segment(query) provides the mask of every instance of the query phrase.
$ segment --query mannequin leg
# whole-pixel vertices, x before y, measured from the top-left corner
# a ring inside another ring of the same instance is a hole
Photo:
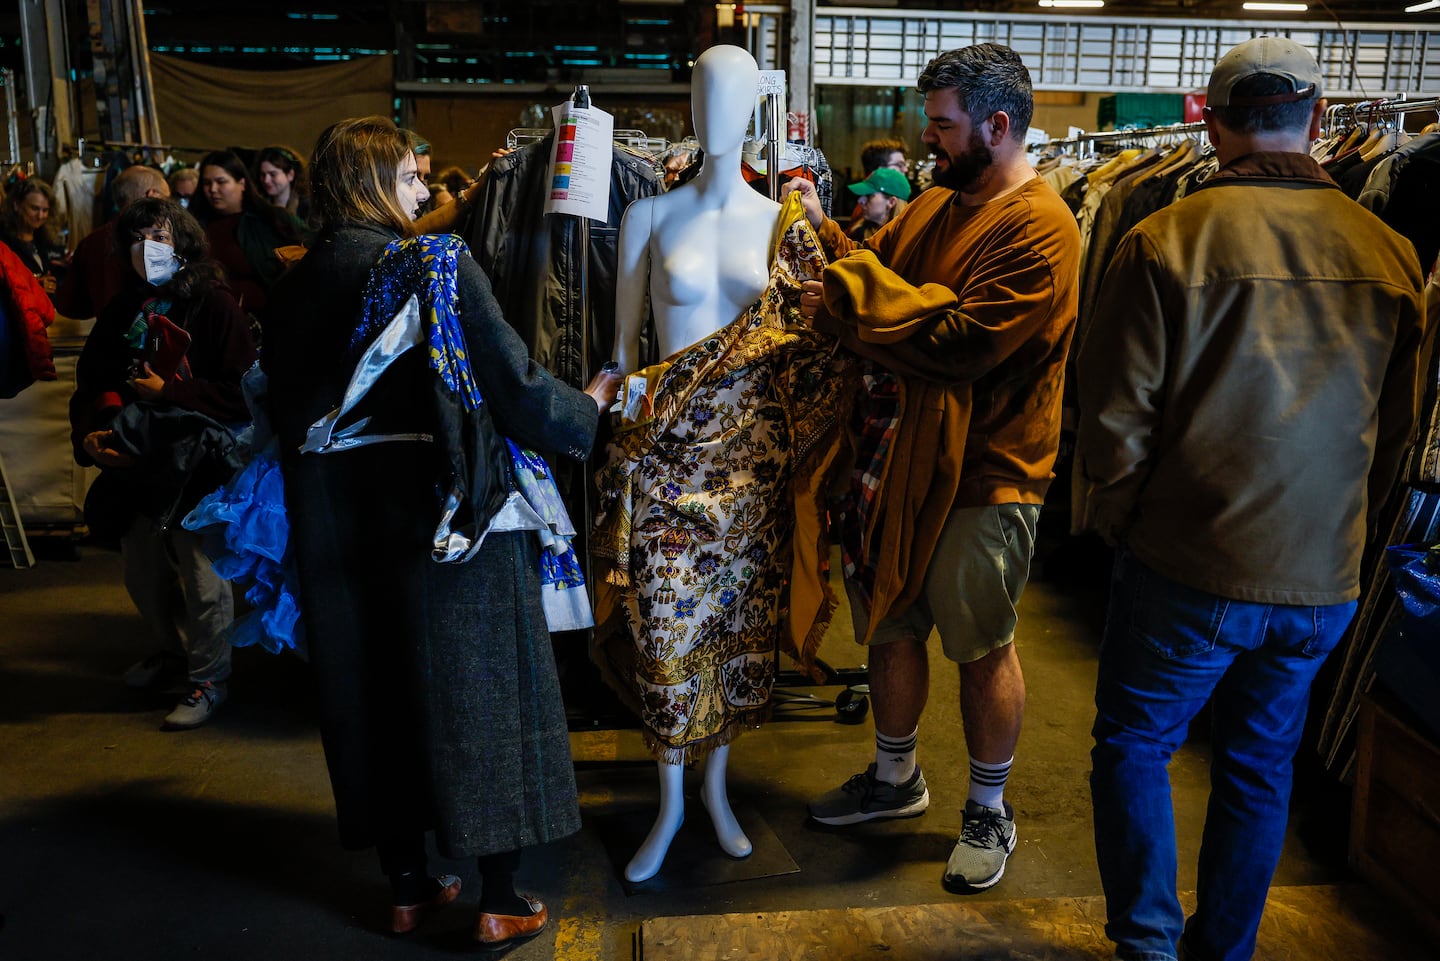
[[[753,849],[752,843],[744,833],[733,814],[728,798],[726,783],[728,756],[730,748],[728,744],[713,751],[706,760],[701,798],[711,818],[719,845],[726,854],[735,858],[749,857]]]
[[[660,787],[660,806],[655,823],[644,841],[625,869],[625,878],[632,882],[641,882],[652,877],[659,871],[667,851],[684,818],[683,776],[685,767],[681,764],[672,764],[661,761],[657,763]]]

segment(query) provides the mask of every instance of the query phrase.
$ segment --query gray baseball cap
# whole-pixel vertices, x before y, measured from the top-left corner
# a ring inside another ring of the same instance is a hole
[[[1212,107],[1234,106],[1239,107],[1264,106],[1321,97],[1322,76],[1316,60],[1304,47],[1285,37],[1263,36],[1246,41],[1231,49],[1216,63],[1209,80],[1206,105]],[[1289,81],[1292,88],[1290,92],[1264,96],[1232,97],[1232,88],[1241,80],[1259,74],[1275,75]]]

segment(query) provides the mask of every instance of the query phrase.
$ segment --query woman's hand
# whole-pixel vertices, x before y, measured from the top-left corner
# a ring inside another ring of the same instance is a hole
[[[36,278],[44,291],[49,295],[55,294],[57,289],[57,281],[55,276],[47,273]]]
[[[147,362],[143,367],[145,376],[133,376],[128,382],[142,400],[154,401],[161,398],[165,385],[165,381],[151,369]]]
[[[624,380],[624,375],[617,369],[602,369],[592,380],[584,391],[596,401],[599,410],[603,413],[611,407],[617,398],[621,386]]]
[[[91,432],[86,435],[82,443],[83,448],[95,463],[103,467],[128,467],[133,465],[134,459],[131,455],[112,446],[114,432],[109,430]]]

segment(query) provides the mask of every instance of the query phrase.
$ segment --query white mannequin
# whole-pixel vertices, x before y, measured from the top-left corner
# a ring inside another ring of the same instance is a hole
[[[734,321],[767,288],[770,263],[769,249],[780,207],[750,187],[741,173],[741,150],[758,91],[759,72],[753,57],[742,48],[722,45],[708,49],[697,59],[692,76],[692,113],[697,139],[705,154],[702,169],[693,181],[670,192],[634,202],[625,213],[619,234],[616,359],[622,370],[633,371],[640,365],[640,331],[646,318],[646,292],[654,314],[660,357],[669,357]],[[658,763],[661,799],[656,822],[624,872],[633,883],[655,876],[684,817],[683,764]],[[729,745],[713,750],[707,758],[701,797],[713,823],[721,849],[734,858],[749,856],[753,847],[733,815],[725,789]]]

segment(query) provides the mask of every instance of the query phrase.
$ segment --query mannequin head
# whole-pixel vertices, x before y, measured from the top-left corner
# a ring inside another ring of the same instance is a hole
[[[733,154],[742,144],[755,105],[759,82],[759,69],[753,57],[743,48],[730,45],[719,45],[707,49],[696,61],[692,77],[692,108],[693,122],[698,142],[707,155]]]

